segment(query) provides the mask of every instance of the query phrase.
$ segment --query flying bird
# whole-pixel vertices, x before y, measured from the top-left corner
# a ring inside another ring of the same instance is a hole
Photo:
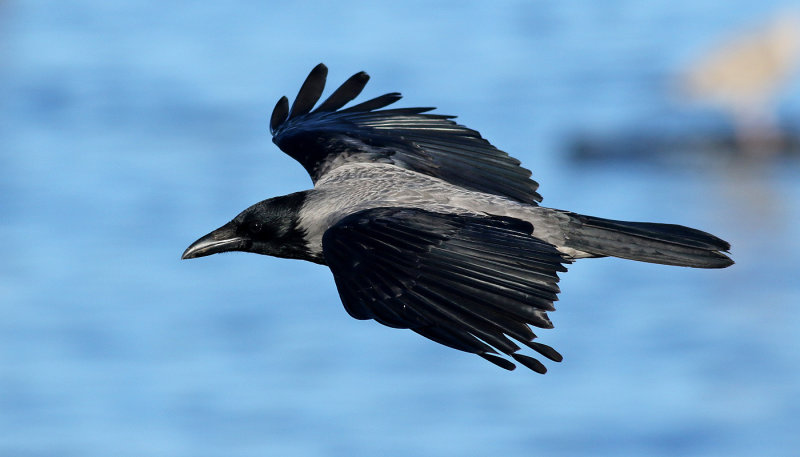
[[[355,319],[372,319],[389,327],[409,329],[442,345],[477,355],[505,369],[514,370],[516,362],[542,374],[547,369],[537,358],[520,353],[520,344],[550,360],[560,362],[563,358],[556,350],[535,340],[531,326],[546,329],[554,327],[548,316],[559,293],[558,274],[576,259],[611,256],[653,263],[701,268],[724,268],[734,263],[726,254],[730,244],[706,232],[678,225],[610,220],[539,206],[538,185],[520,162],[487,142],[478,132],[453,121],[454,116],[430,113],[431,107],[382,109],[402,98],[396,91],[344,108],[361,92],[370,77],[364,72],[355,73],[315,109],[327,80],[327,67],[321,63],[310,72],[291,107],[286,96],[279,99],[269,122],[274,144],[305,167],[315,185],[311,189],[264,200],[242,211],[231,221],[194,242],[183,252],[183,260],[229,251],[241,251],[313,262],[330,267],[345,310]]]

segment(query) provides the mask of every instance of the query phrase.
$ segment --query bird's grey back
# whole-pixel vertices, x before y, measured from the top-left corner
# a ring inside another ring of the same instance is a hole
[[[449,183],[440,179],[389,164],[375,163],[354,163],[338,167],[320,179],[308,194],[299,217],[300,228],[306,231],[310,249],[314,252],[321,250],[321,240],[324,232],[342,218],[357,211],[380,207],[407,207],[448,214],[487,215],[514,217],[534,224],[536,236],[558,246],[563,245],[563,238],[557,226],[567,221],[559,212],[546,208],[524,204],[502,196],[469,190]]]

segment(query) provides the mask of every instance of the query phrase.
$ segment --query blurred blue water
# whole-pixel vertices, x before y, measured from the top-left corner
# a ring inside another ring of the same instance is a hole
[[[561,149],[563,134],[578,127],[615,128],[665,114],[664,81],[711,38],[793,2],[765,1],[452,2],[385,5],[356,2],[281,4],[239,1],[198,4],[194,2],[12,1],[0,2],[0,431],[0,456],[446,455],[613,455],[618,456],[793,455],[800,446],[800,285],[796,279],[800,244],[800,176],[795,162],[661,169],[631,164],[588,167],[570,166]],[[373,76],[365,96],[403,90],[405,106],[436,105],[521,159],[534,173],[548,206],[616,218],[675,222],[702,228],[731,240],[737,265],[724,271],[697,271],[612,260],[580,261],[564,276],[555,329],[539,335],[566,356],[545,377],[523,372],[505,373],[477,358],[441,347],[410,333],[350,319],[342,308],[328,270],[306,263],[235,254],[182,263],[178,258],[187,244],[260,199],[309,187],[308,176],[270,143],[266,119],[279,95],[293,95],[309,69],[321,60],[329,64],[332,85],[363,68]],[[787,110],[799,108],[797,84],[787,89]]]

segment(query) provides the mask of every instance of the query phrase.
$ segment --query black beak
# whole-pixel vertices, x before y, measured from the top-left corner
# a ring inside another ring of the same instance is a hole
[[[241,237],[236,234],[234,229],[228,224],[202,237],[193,243],[186,249],[182,255],[181,259],[188,259],[206,256],[218,253],[246,249],[250,243],[247,239]]]

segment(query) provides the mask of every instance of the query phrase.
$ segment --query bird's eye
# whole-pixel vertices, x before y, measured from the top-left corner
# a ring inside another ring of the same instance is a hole
[[[261,232],[263,228],[263,224],[260,222],[256,221],[252,221],[248,223],[247,227],[248,231],[252,234],[257,234]]]

